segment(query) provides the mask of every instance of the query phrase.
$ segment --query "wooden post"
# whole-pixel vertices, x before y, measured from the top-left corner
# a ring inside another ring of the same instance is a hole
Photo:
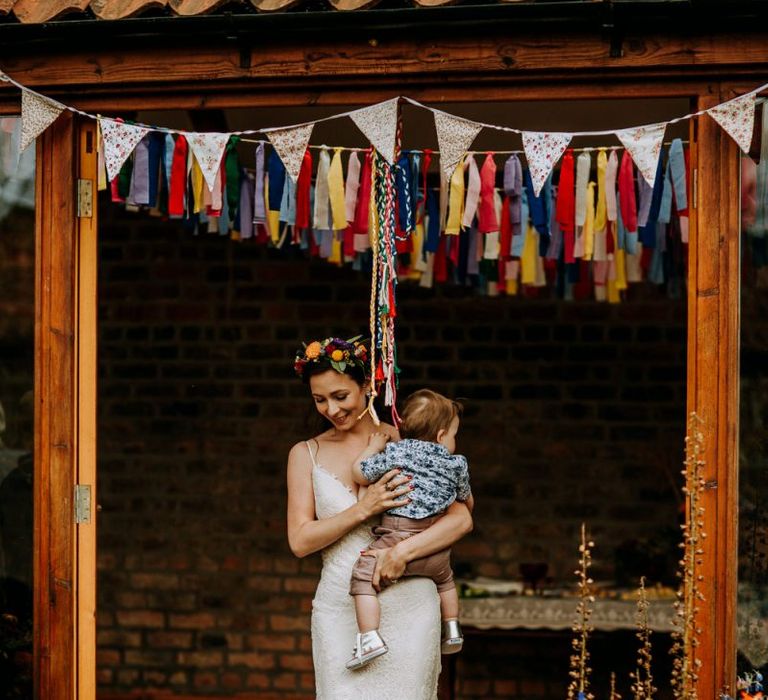
[[[735,675],[735,629],[738,539],[737,524],[738,488],[739,315],[739,154],[735,143],[714,120],[705,115],[692,123],[693,161],[691,227],[689,280],[688,407],[703,419],[705,469],[704,526],[707,536],[704,545],[702,591],[705,597],[699,618],[702,665],[698,689],[699,698],[716,698],[726,682],[732,685]],[[710,93],[699,97],[697,109],[706,109],[732,96],[724,96],[718,85]]]
[[[37,139],[36,196],[35,449],[34,507],[35,527],[35,594],[34,605],[35,697],[56,700],[73,700],[75,696],[74,569],[75,529],[72,504],[75,479],[76,435],[75,356],[76,278],[76,216],[74,190],[76,161],[74,117],[67,111]]]
[[[47,700],[91,700],[95,695],[95,525],[75,525],[74,491],[79,479],[95,477],[95,356],[96,290],[95,214],[90,220],[78,219],[77,184],[80,166],[95,179],[95,129],[92,123],[81,128],[73,114],[65,112],[38,138],[36,185],[35,462],[35,530],[34,534],[35,578],[34,619],[35,697]],[[89,131],[91,149],[86,148]]]
[[[97,572],[96,562],[97,478],[97,316],[97,196],[97,128],[93,120],[79,122],[78,134],[79,140],[79,179],[84,185],[80,198],[82,210],[77,220],[78,240],[77,367],[77,422],[78,438],[77,483],[90,487],[90,519],[77,526],[77,574],[76,578],[77,632],[77,700],[95,700],[96,664],[96,594]]]

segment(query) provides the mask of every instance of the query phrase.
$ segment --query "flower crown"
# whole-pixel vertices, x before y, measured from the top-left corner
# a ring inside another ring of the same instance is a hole
[[[327,338],[321,341],[314,341],[308,344],[303,344],[303,349],[297,352],[294,362],[294,370],[299,377],[303,377],[306,365],[310,363],[319,363],[323,361],[329,362],[332,368],[343,375],[348,366],[358,367],[366,374],[366,363],[368,359],[368,347],[359,339],[363,336],[356,336],[348,340],[334,337]]]

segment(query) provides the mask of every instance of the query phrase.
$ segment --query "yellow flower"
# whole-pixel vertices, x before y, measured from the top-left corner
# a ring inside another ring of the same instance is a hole
[[[321,351],[321,346],[319,342],[315,341],[308,345],[305,351],[306,357],[311,360],[316,358],[320,355]]]
[[[331,360],[338,362],[340,361],[344,358],[344,354],[342,350],[337,349],[335,350],[334,350],[331,356]]]

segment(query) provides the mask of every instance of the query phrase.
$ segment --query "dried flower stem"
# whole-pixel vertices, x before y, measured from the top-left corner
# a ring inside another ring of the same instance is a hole
[[[671,682],[674,696],[678,700],[698,700],[696,686],[702,661],[696,657],[701,629],[696,625],[700,602],[705,601],[699,586],[704,577],[699,573],[703,562],[703,542],[706,537],[703,518],[704,512],[701,501],[704,484],[703,472],[704,462],[702,456],[704,451],[702,421],[694,412],[689,417],[684,475],[685,479],[684,493],[686,498],[686,523],[682,526],[683,538],[681,545],[683,552],[678,575],[681,580],[676,603],[674,643],[670,653],[674,656]]]
[[[589,665],[588,639],[592,629],[589,624],[592,613],[592,606],[594,599],[592,592],[593,581],[589,576],[589,569],[591,565],[591,549],[595,544],[586,537],[586,526],[582,522],[579,565],[579,569],[574,572],[578,579],[580,598],[576,613],[577,618],[572,628],[575,636],[572,642],[572,653],[570,659],[570,681],[567,700],[593,700],[594,696],[589,692],[591,669]]]
[[[638,597],[636,619],[637,631],[636,636],[640,644],[638,654],[636,670],[629,675],[633,681],[631,688],[633,695],[633,700],[652,700],[656,689],[653,685],[653,680],[651,668],[652,660],[651,632],[648,622],[648,609],[649,605],[645,587],[645,578],[641,577]]]
[[[610,681],[610,689],[609,700],[621,700],[621,696],[616,690],[616,677],[615,672],[611,672]]]

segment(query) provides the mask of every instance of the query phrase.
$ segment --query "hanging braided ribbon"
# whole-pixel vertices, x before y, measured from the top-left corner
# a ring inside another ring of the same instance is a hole
[[[371,395],[367,410],[378,425],[378,418],[372,405],[381,385],[384,389],[384,403],[391,408],[394,424],[398,425],[400,421],[396,408],[397,377],[399,370],[397,365],[394,320],[396,316],[396,286],[397,282],[396,265],[396,177],[395,166],[374,150],[372,154],[371,183],[371,218],[370,235],[373,258],[371,284],[370,324],[371,338]],[[395,163],[400,152],[402,127],[401,115],[398,110],[395,150]]]

